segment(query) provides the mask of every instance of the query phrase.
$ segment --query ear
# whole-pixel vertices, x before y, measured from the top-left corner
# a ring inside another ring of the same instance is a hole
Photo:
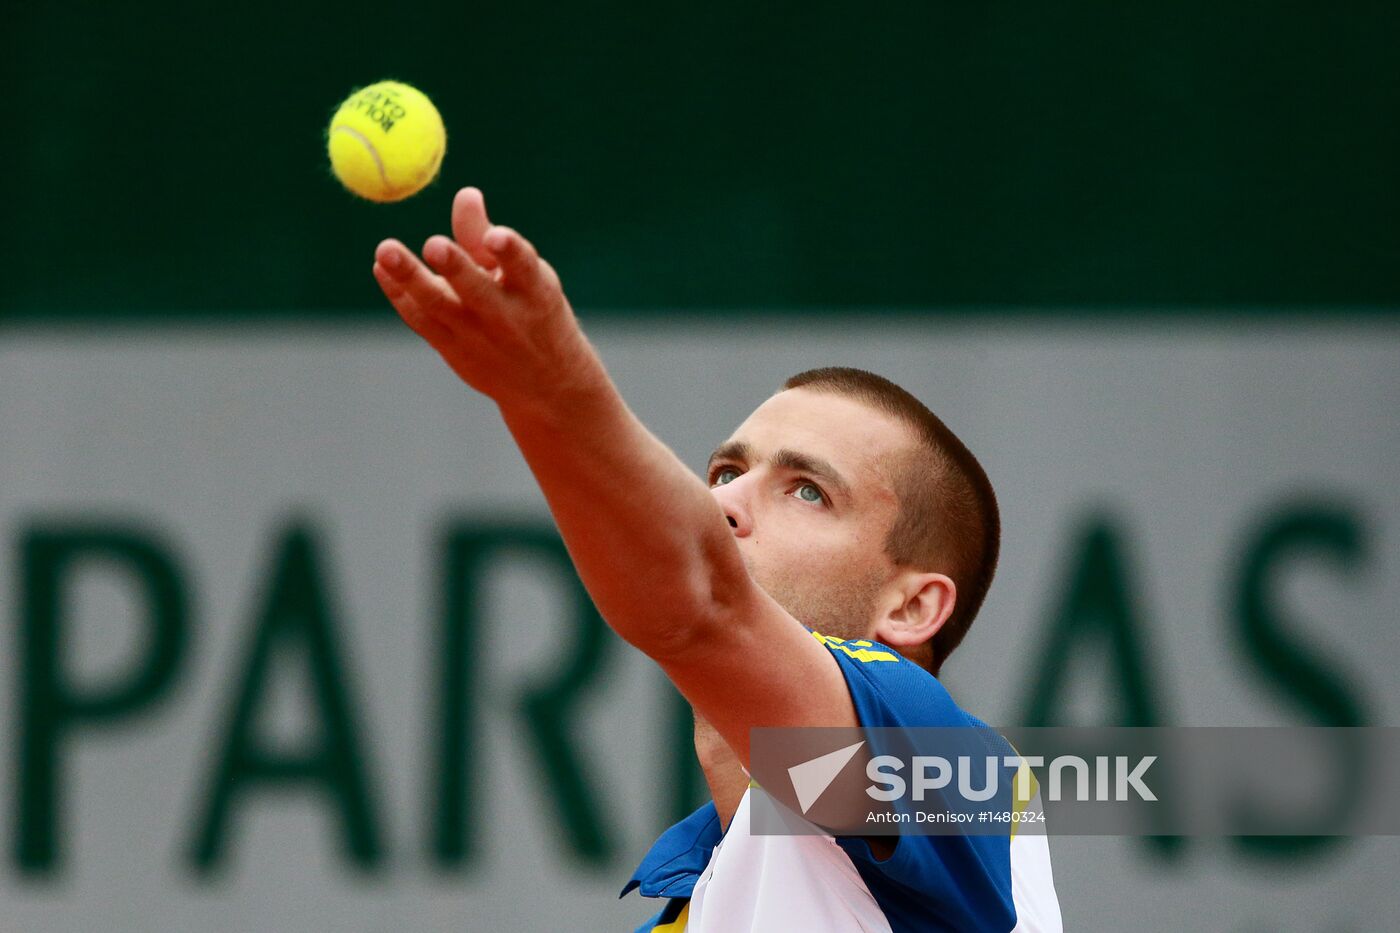
[[[926,643],[934,637],[951,615],[956,602],[956,586],[950,577],[938,573],[910,571],[896,578],[887,594],[888,598],[882,606],[884,610],[877,619],[874,634],[876,639],[893,647],[907,649]]]

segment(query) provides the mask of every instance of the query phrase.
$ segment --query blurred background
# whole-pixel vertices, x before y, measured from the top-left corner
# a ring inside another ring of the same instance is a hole
[[[816,365],[855,365],[890,376],[930,404],[978,454],[1000,494],[1005,537],[998,581],[944,679],[962,705],[995,725],[1395,725],[1400,597],[1400,11],[1392,4],[1171,3],[708,4],[703,11],[617,3],[523,6],[242,3],[238,9],[81,1],[11,10],[0,70],[8,87],[0,303],[0,764],[0,930],[309,931],[631,929],[656,907],[619,891],[656,834],[705,798],[689,753],[689,714],[657,672],[607,632],[578,588],[538,492],[497,417],[398,322],[368,273],[376,241],[441,233],[457,186],[481,186],[494,220],[520,228],[551,261],[626,398],[657,434],[694,466],[788,375]],[[1057,838],[1051,844],[1066,930],[1388,931],[1400,909],[1395,838],[1270,840]],[[324,125],[350,89],[392,76],[432,96],[449,129],[442,179],[407,203],[373,206],[342,191],[324,159]]]

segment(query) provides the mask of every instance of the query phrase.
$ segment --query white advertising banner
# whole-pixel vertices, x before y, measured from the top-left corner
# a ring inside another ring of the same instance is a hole
[[[0,331],[0,833],[0,929],[26,932],[631,930],[659,905],[618,893],[652,840],[696,793],[682,707],[652,665],[603,629],[579,595],[536,487],[496,414],[404,329],[271,324],[262,330],[140,326]],[[886,375],[926,401],[980,457],[999,494],[1004,532],[1001,566],[981,615],[944,674],[959,703],[993,725],[1395,725],[1400,699],[1400,325],[1287,321],[1245,326],[1035,317],[978,320],[828,315],[585,323],[631,407],[695,467],[789,374],[819,365],[853,365]],[[1381,930],[1400,915],[1397,838],[1266,841],[1074,837],[1050,840],[1066,929]]]

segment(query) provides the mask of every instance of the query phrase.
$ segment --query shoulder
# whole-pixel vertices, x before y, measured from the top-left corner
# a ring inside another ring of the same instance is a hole
[[[893,647],[872,640],[848,640],[813,632],[813,637],[828,649],[840,668],[852,697],[860,724],[867,727],[966,726],[980,723],[960,708],[939,680],[918,664],[904,657]]]

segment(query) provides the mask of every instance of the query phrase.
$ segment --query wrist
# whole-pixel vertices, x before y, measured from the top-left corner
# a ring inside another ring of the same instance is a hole
[[[622,403],[618,393],[595,351],[580,334],[580,345],[555,372],[534,381],[527,391],[495,399],[502,416],[512,430],[544,430],[553,433],[578,423],[591,423]]]

